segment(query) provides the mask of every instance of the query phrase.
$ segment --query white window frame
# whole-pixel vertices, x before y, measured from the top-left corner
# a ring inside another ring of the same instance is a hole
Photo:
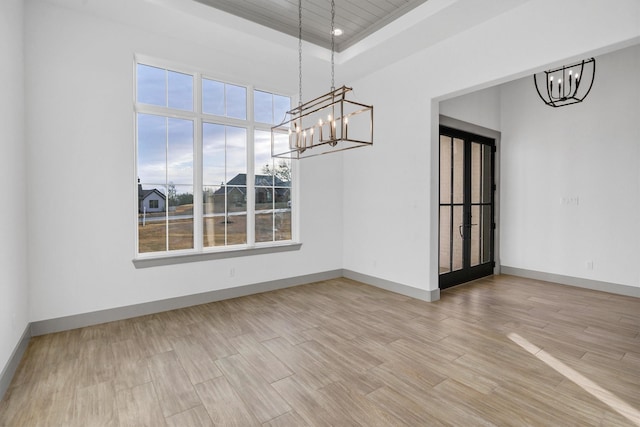
[[[134,55],[133,76],[134,180],[134,229],[135,241],[133,262],[136,268],[141,268],[162,265],[258,254],[296,250],[300,248],[298,225],[298,162],[291,161],[292,182],[291,187],[291,240],[263,242],[255,243],[255,165],[254,136],[256,130],[271,132],[271,125],[254,121],[254,89],[294,99],[293,95],[271,90],[263,86],[257,87],[253,84],[227,80],[212,73],[172,62],[143,55]],[[141,113],[188,120],[194,122],[193,192],[194,248],[153,252],[139,253],[138,170],[138,122],[137,115]],[[221,125],[245,128],[247,132],[247,143],[246,147],[247,163],[247,244],[207,247],[203,247],[203,199],[203,175],[202,162],[203,134],[202,130],[204,122]],[[161,107],[137,102],[137,64],[160,68],[193,76],[193,112],[167,107]],[[208,79],[237,86],[245,87],[247,92],[246,120],[208,114],[202,112],[202,79]]]

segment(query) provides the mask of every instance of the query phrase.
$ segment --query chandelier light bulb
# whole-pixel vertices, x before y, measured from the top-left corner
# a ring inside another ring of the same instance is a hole
[[[348,139],[348,117],[344,117],[344,138],[347,139]]]

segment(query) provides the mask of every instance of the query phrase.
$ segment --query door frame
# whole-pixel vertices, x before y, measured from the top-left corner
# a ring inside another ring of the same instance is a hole
[[[494,193],[494,219],[496,226],[494,230],[494,259],[495,265],[493,269],[493,274],[500,274],[501,267],[500,258],[500,175],[500,150],[501,132],[470,123],[457,119],[439,114],[439,123],[437,123],[436,130],[438,137],[436,141],[436,153],[439,153],[440,142],[439,133],[440,126],[444,126],[460,130],[464,132],[470,133],[494,139],[496,148],[494,162],[494,182],[496,186],[496,190]],[[436,201],[435,218],[435,229],[439,231],[439,197]],[[439,238],[434,238],[435,242],[436,260],[439,256]],[[435,185],[437,194],[439,194],[439,172],[434,175],[438,177]],[[439,263],[436,261],[436,274],[439,282]],[[436,164],[439,170],[439,155]],[[447,288],[441,288],[438,286],[441,291]]]

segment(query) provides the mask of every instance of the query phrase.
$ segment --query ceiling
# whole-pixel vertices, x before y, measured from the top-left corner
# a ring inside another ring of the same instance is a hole
[[[344,34],[335,38],[335,51],[340,52],[361,40],[428,0],[335,0],[335,27],[343,30]],[[297,38],[299,31],[298,0],[194,0],[201,3],[293,36]],[[331,48],[331,0],[302,0],[303,40],[327,48]]]

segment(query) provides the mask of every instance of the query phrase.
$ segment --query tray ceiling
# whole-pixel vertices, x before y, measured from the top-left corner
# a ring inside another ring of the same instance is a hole
[[[344,34],[335,38],[335,50],[339,52],[354,44],[428,0],[336,0],[336,10],[335,27],[343,30]],[[293,36],[298,38],[298,0],[194,0],[201,3]],[[330,49],[331,9],[330,0],[302,0],[303,30],[302,38],[306,41]]]

